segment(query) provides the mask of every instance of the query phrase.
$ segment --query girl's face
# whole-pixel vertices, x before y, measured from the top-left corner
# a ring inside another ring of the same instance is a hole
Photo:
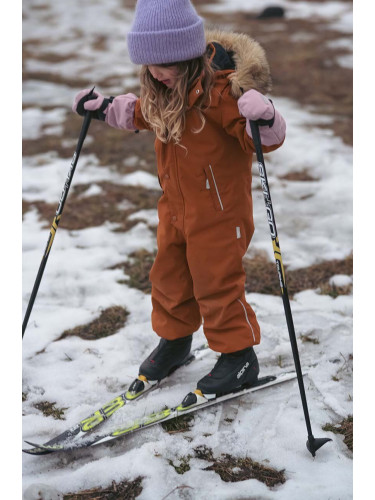
[[[148,65],[148,68],[153,78],[161,82],[169,88],[173,88],[175,86],[177,79],[177,66],[172,64],[173,65]]]

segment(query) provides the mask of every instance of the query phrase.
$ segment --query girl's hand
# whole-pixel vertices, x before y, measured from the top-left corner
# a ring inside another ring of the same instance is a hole
[[[79,115],[84,116],[87,110],[93,113],[93,118],[95,118],[104,121],[105,119],[105,111],[110,101],[98,92],[93,92],[90,96],[91,89],[84,89],[78,93],[75,97],[72,108],[74,112],[78,113]]]
[[[268,121],[274,119],[275,111],[272,102],[266,97],[259,92],[253,89],[251,89],[243,94],[238,100],[238,107],[241,115],[252,121],[264,120]]]
[[[286,126],[285,121],[281,114],[275,109],[272,102],[259,92],[253,89],[251,89],[243,94],[238,100],[238,107],[240,114],[246,118],[246,131],[252,139],[252,135],[249,120],[258,122],[262,144],[265,146],[273,146],[281,144],[285,140]]]

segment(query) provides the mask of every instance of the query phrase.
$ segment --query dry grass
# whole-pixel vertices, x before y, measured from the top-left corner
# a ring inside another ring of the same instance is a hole
[[[324,431],[328,431],[332,432],[336,434],[344,434],[344,443],[348,446],[349,450],[353,452],[353,416],[349,414],[349,416],[342,420],[339,424],[335,425],[327,423],[323,428]]]
[[[75,328],[64,331],[60,337],[56,340],[61,340],[70,336],[77,336],[85,340],[95,340],[101,338],[107,337],[116,333],[125,325],[129,313],[125,308],[118,306],[113,306],[102,311],[99,317],[88,324],[75,327]]]
[[[111,487],[103,489],[104,488],[95,488],[82,491],[78,493],[69,493],[63,496],[63,500],[132,500],[138,497],[141,493],[143,489],[141,484],[143,478],[139,476],[134,481],[124,481],[117,483],[113,481]]]
[[[162,422],[161,425],[164,430],[170,434],[185,432],[190,430],[194,416],[189,414],[185,415],[180,416],[165,422]]]
[[[272,487],[278,484],[283,484],[286,480],[283,470],[277,470],[254,461],[248,457],[242,458],[234,457],[229,454],[222,454],[219,458],[215,458],[211,449],[205,446],[199,446],[194,450],[196,458],[208,461],[214,463],[203,470],[215,471],[224,482],[234,482],[243,481],[249,479],[256,479],[264,483],[267,487]]]
[[[212,471],[216,472],[224,482],[237,482],[252,479],[256,479],[262,482],[268,487],[272,487],[278,484],[283,484],[286,480],[283,470],[277,470],[271,467],[266,466],[254,461],[248,457],[242,458],[234,457],[229,454],[223,454],[219,457],[215,458],[212,450],[204,445],[194,448],[194,457],[212,463],[203,470]],[[173,460],[168,460],[169,465],[173,466],[177,473],[182,474],[190,470],[190,460],[193,456],[189,454],[178,458],[179,463],[177,465]]]
[[[168,462],[175,470],[178,474],[182,474],[181,475],[190,470],[190,466],[189,462],[192,457],[191,455],[189,455],[185,456],[179,457],[179,463],[177,466],[174,462],[174,461],[169,459]]]
[[[118,264],[111,269],[121,268],[128,277],[129,278],[123,281],[127,286],[139,289],[145,293],[151,293],[151,283],[149,279],[149,274],[155,258],[156,252],[151,253],[144,249],[141,249],[129,255],[132,261]]]
[[[64,413],[67,408],[56,408],[55,406],[56,402],[51,403],[47,401],[44,401],[37,403],[33,406],[42,412],[44,416],[49,417],[47,416],[51,416],[55,419],[61,420],[65,420]]]
[[[304,268],[289,271],[285,269],[288,292],[290,296],[303,290],[321,288],[321,293],[336,296],[340,294],[346,294],[351,292],[351,287],[335,287],[328,285],[328,279],[337,274],[353,275],[353,256],[351,255],[342,260],[337,260],[327,261]],[[268,261],[262,254],[251,259],[244,258],[244,267],[246,274],[246,282],[245,286],[246,292],[261,293],[276,295],[280,294],[280,288],[277,275],[275,263]]]
[[[271,468],[254,461],[250,458],[235,458],[228,454],[225,454],[216,460],[214,464],[204,469],[205,470],[214,470],[224,482],[236,482],[251,479],[256,479],[270,487],[272,487],[278,484],[283,484],[285,481],[284,471]]]

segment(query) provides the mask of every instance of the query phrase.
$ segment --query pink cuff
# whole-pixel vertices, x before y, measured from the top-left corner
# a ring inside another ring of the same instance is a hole
[[[136,130],[134,123],[134,113],[136,102],[138,98],[135,94],[130,93],[123,95],[115,97],[113,101],[109,104],[107,108],[104,112],[106,115],[105,122],[112,127],[131,131]]]
[[[272,146],[277,145],[282,143],[285,138],[286,130],[286,124],[284,119],[280,113],[276,109],[275,112],[274,122],[271,128],[267,125],[263,126],[259,126],[259,129],[262,145],[267,146]],[[246,131],[252,139],[252,132],[251,134],[250,124],[249,120],[246,120]]]

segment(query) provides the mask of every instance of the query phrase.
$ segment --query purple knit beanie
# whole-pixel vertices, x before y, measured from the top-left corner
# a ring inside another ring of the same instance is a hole
[[[199,17],[190,0],[138,0],[136,5],[135,16],[131,30],[127,36],[128,51],[132,62],[136,64],[162,64],[188,60],[201,56],[205,53],[206,46],[203,19]]]

